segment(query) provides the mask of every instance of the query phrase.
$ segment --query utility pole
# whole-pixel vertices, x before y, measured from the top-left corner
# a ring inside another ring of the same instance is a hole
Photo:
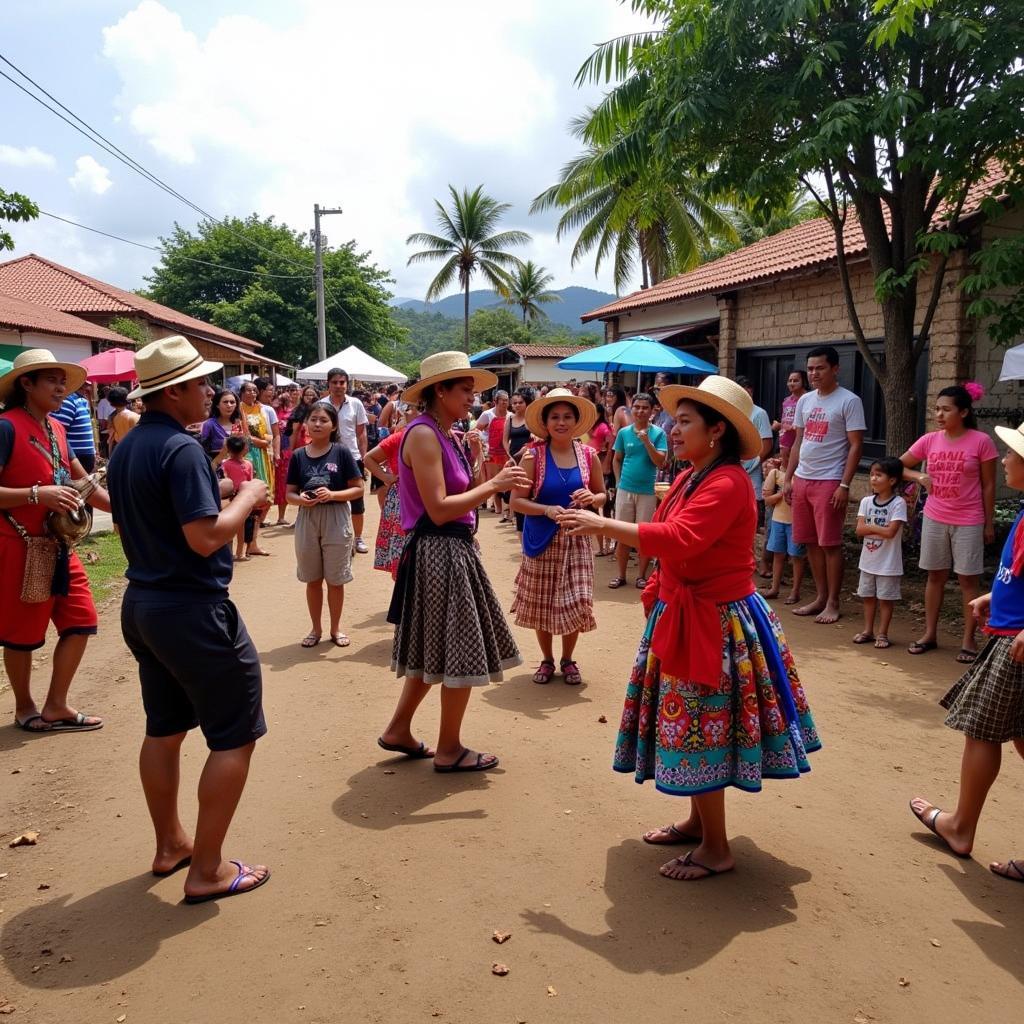
[[[343,213],[341,208],[330,209],[322,208],[318,204],[314,204],[314,229],[312,233],[315,249],[315,276],[317,325],[318,360],[322,361],[327,357],[326,346],[325,304],[323,270],[323,239],[320,229],[320,217],[328,215]]]

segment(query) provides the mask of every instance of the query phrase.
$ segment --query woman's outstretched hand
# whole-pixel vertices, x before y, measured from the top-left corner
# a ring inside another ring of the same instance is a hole
[[[558,521],[561,528],[566,529],[570,536],[591,536],[600,534],[607,523],[605,518],[593,512],[582,509],[568,509],[558,517]]]

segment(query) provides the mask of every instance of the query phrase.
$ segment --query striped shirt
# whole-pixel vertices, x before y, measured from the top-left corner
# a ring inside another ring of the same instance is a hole
[[[74,454],[95,455],[96,449],[89,403],[85,397],[75,392],[66,397],[60,409],[51,415],[64,425],[67,435],[68,446]]]

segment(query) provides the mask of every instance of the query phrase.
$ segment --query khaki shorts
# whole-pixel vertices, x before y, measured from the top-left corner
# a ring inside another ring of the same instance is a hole
[[[984,569],[984,525],[978,524],[955,526],[934,521],[924,514],[922,520],[919,566],[923,571],[952,570],[959,575],[980,576]]]
[[[333,502],[309,507],[302,507],[297,517],[294,532],[297,569],[297,577],[301,582],[308,583],[324,580],[330,585],[337,586],[352,582],[351,564],[354,540],[350,507],[347,502]]]
[[[616,491],[615,508],[615,518],[620,521],[632,523],[647,523],[652,521],[657,507],[656,495],[637,494],[620,488]]]
[[[879,575],[861,570],[857,595],[862,598],[874,598],[887,601],[897,601],[901,599],[901,581],[902,577]]]

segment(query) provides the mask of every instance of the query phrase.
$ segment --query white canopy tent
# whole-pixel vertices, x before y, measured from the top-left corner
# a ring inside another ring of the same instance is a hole
[[[227,383],[230,388],[234,390],[238,389],[242,382],[254,379],[255,374],[249,373],[245,373],[227,378]],[[286,376],[278,372],[273,380],[277,386],[285,386],[296,385],[297,382]]]
[[[1007,350],[1004,356],[999,381],[1024,380],[1024,344],[1019,344]]]
[[[408,379],[405,375],[365,353],[356,346],[352,345],[347,348],[313,365],[297,371],[297,377],[301,380],[325,380],[330,369],[337,367],[345,370],[351,379],[369,383],[403,383]]]

